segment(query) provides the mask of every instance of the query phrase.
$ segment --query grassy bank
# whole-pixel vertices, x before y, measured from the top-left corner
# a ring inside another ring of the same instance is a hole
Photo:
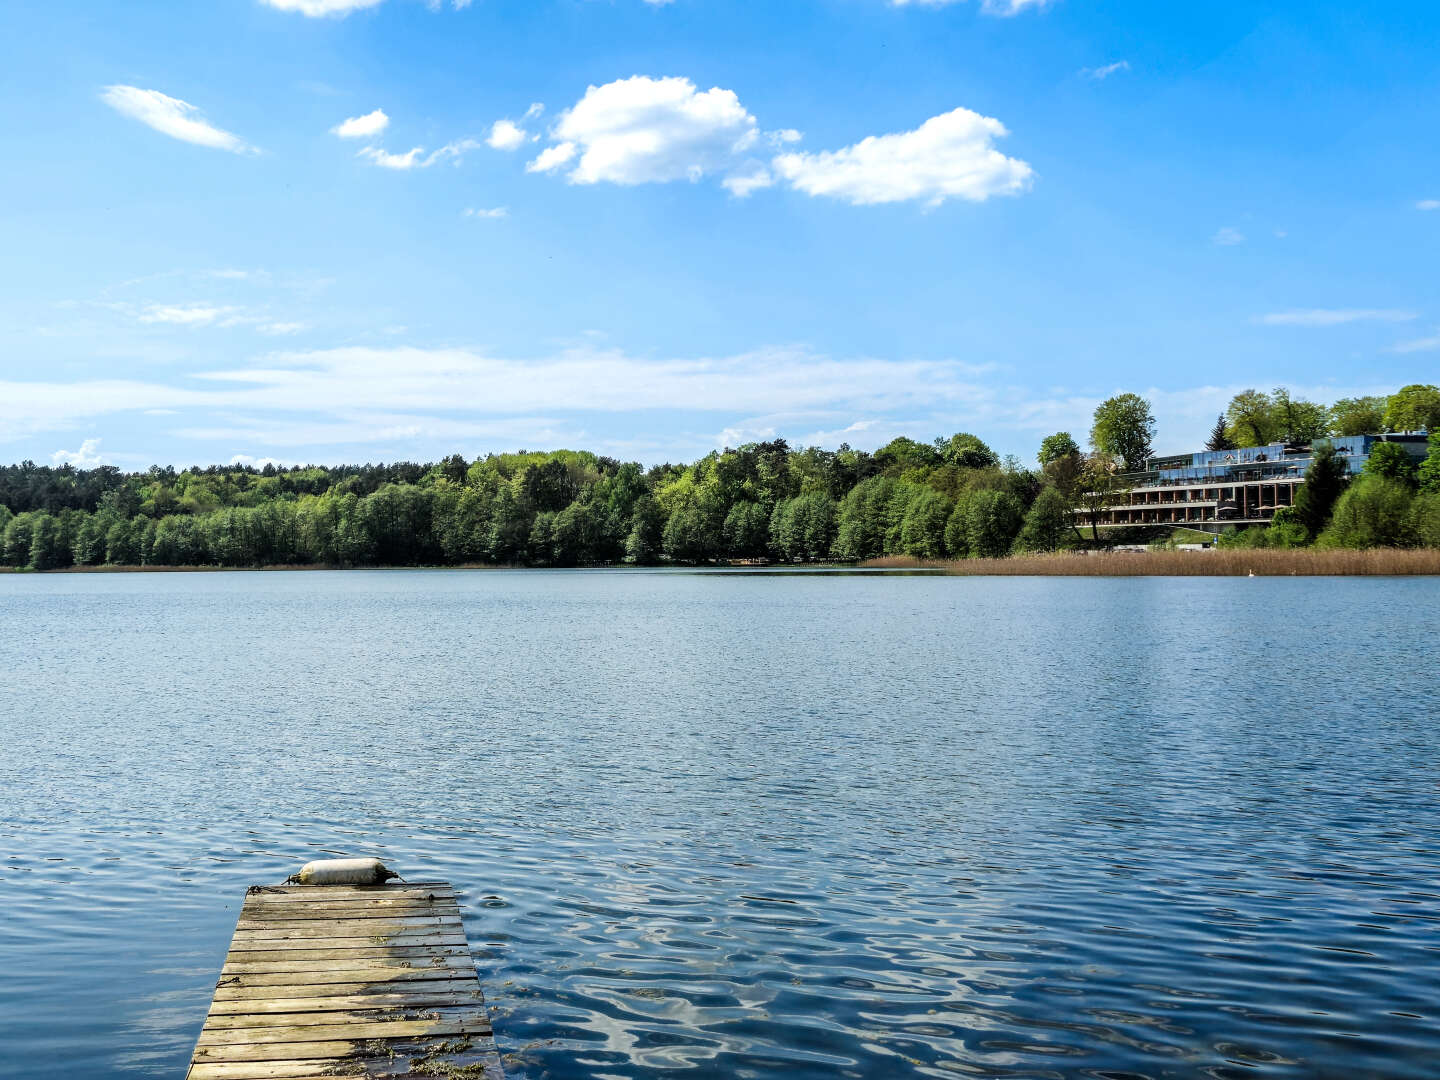
[[[1440,575],[1440,549],[1313,550],[1293,549],[1289,550],[1241,550],[1122,552],[1087,554],[1076,553],[1023,555],[997,559],[970,559],[951,561],[929,561],[897,556],[866,561],[863,566],[881,568],[935,567],[959,575],[1064,576],[1249,576],[1342,576]]]

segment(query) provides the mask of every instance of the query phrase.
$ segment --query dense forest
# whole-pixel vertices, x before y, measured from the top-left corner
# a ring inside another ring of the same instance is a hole
[[[689,465],[643,466],[581,451],[495,453],[473,461],[456,455],[435,463],[290,468],[225,466],[123,473],[117,467],[0,466],[0,564],[39,570],[81,566],[450,565],[473,564],[556,566],[757,560],[857,560],[900,553],[928,559],[1002,556],[1105,543],[1105,536],[1076,527],[1075,507],[1098,502],[1149,455],[1156,425],[1148,401],[1125,393],[1097,407],[1087,452],[1065,431],[1044,438],[1033,464],[999,456],[977,436],[963,432],[925,444],[902,436],[873,452],[791,447],[782,439],[716,451]],[[1420,468],[1382,452],[1362,478],[1350,483],[1332,457],[1319,454],[1304,514],[1284,511],[1275,524],[1227,540],[1253,546],[1440,546],[1440,441],[1438,434]],[[1412,385],[1387,398],[1353,399],[1325,407],[1296,401],[1283,388],[1269,394],[1246,390],[1218,422],[1210,442],[1250,444],[1302,434],[1310,440],[1365,430],[1440,428],[1440,389]]]

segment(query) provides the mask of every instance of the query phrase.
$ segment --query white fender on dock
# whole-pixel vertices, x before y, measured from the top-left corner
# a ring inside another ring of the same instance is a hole
[[[377,885],[399,876],[396,872],[390,870],[376,857],[320,860],[312,861],[304,865],[299,872],[291,877],[289,881],[306,885],[338,885],[342,884]]]

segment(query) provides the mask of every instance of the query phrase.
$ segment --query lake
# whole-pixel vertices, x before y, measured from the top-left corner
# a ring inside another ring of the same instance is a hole
[[[1434,1077],[1440,1053],[1440,735],[1435,644],[1440,640],[1440,579],[981,578],[824,573],[370,571],[0,577],[0,1071],[19,1077],[182,1077],[248,883],[273,883],[324,853],[378,854],[408,877],[453,880],[512,1077],[746,1077]]]

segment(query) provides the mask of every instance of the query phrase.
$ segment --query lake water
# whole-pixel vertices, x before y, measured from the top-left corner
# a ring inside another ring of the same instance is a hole
[[[248,883],[274,883],[321,853],[378,854],[411,877],[454,880],[506,1063],[514,1077],[957,1077],[1434,1077],[1440,1069],[1440,581],[1432,579],[1043,579],[824,574],[416,571],[0,577],[0,1072],[18,1077],[182,1077]]]

